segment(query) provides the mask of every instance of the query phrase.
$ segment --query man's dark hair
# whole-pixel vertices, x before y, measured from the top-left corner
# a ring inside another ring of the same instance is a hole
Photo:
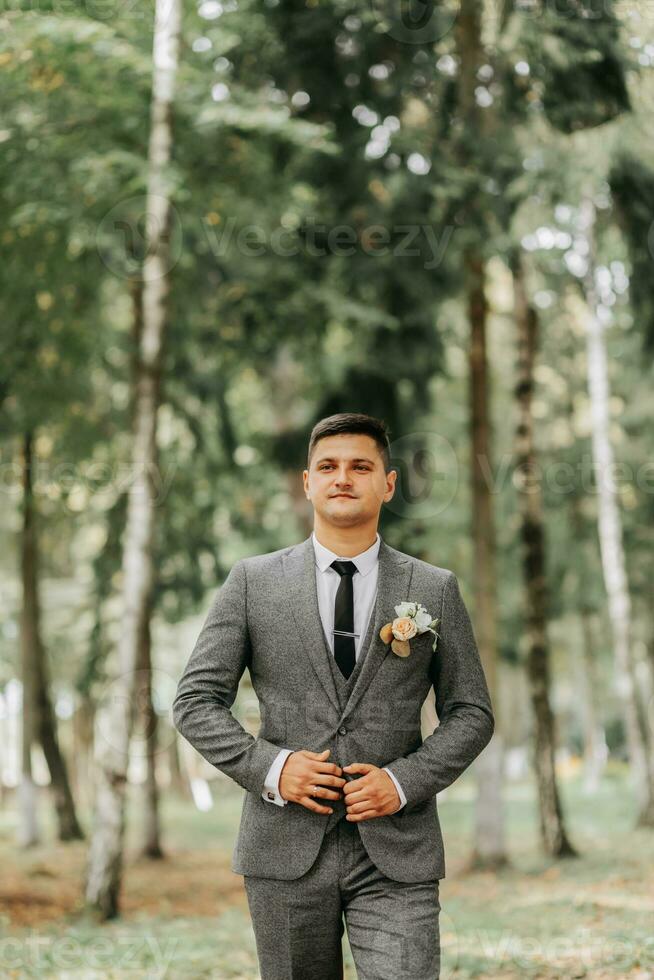
[[[321,419],[313,428],[310,435],[307,460],[307,469],[309,468],[313,451],[318,441],[324,437],[342,434],[364,434],[373,438],[378,446],[386,474],[391,469],[390,456],[390,445],[388,435],[388,427],[384,421],[365,414],[355,413],[340,413]]]

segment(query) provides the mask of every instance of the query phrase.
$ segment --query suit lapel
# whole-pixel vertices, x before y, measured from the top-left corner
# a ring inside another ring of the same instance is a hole
[[[382,538],[380,545],[376,602],[372,614],[374,618],[371,638],[367,650],[362,650],[359,656],[364,658],[357,678],[347,701],[343,715],[352,711],[368,687],[390,651],[390,645],[385,645],[379,636],[379,631],[384,624],[396,618],[394,606],[408,598],[413,567],[411,561],[388,546]]]
[[[310,536],[284,557],[283,565],[290,607],[302,645],[308,654],[314,670],[326,693],[339,715],[341,710],[331,670],[327,658],[332,656],[325,637],[319,610],[315,569],[315,553]]]
[[[387,545],[382,538],[380,544],[376,601],[372,610],[373,626],[369,646],[358,655],[364,659],[345,708],[342,713],[328,658],[333,656],[325,636],[319,611],[315,567],[315,555],[312,540],[311,536],[284,556],[283,564],[287,595],[296,628],[316,674],[330,700],[340,716],[352,710],[371,682],[390,650],[378,637],[381,627],[396,617],[394,606],[408,599],[413,566],[410,560]]]

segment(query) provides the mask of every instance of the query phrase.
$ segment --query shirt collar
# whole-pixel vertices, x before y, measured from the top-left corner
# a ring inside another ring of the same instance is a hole
[[[322,573],[327,570],[333,561],[338,559],[352,561],[361,575],[367,575],[374,567],[378,560],[378,556],[381,540],[378,531],[376,535],[376,540],[368,549],[356,556],[350,557],[340,556],[328,549],[318,541],[314,531],[311,536],[315,554],[315,561]]]

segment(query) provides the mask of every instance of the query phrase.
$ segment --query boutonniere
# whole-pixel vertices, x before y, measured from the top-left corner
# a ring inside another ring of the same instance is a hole
[[[402,602],[394,607],[396,614],[396,618],[382,627],[379,636],[385,644],[391,644],[392,651],[398,656],[405,657],[411,653],[409,641],[415,636],[428,631],[433,633],[435,638],[432,647],[432,651],[436,650],[438,635],[434,628],[440,623],[438,618],[433,619],[423,605],[413,602]]]

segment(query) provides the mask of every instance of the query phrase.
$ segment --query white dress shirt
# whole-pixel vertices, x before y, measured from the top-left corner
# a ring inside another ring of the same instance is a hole
[[[377,586],[380,537],[377,532],[375,542],[365,551],[354,557],[339,556],[320,543],[313,531],[312,540],[315,555],[316,583],[320,616],[332,655],[334,651],[333,634],[335,599],[341,577],[330,565],[335,560],[353,561],[358,571],[352,576],[354,613],[355,649],[355,658],[358,660],[374,606]],[[280,749],[267,774],[262,795],[264,800],[282,806],[288,802],[279,794],[279,778],[286,758],[292,753],[292,749]],[[395,785],[401,802],[400,810],[405,804],[406,798],[398,781],[392,772],[385,768]],[[331,801],[325,799],[326,806]]]

